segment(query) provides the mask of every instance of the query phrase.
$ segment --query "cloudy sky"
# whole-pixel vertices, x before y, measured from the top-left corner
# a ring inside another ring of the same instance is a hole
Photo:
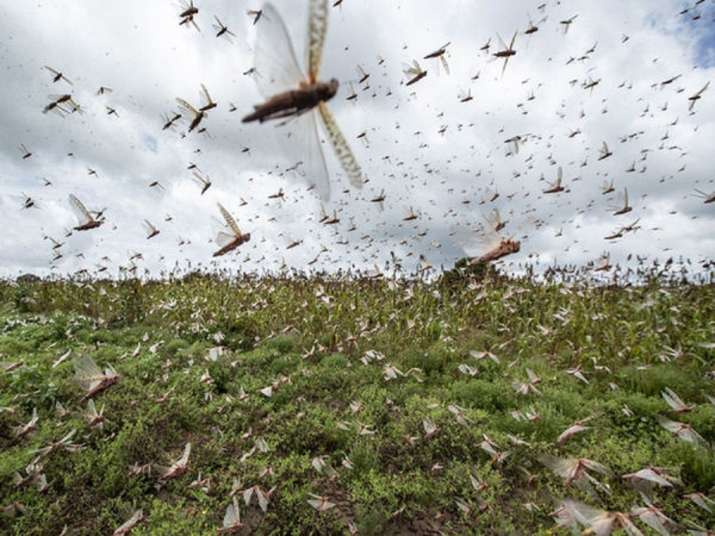
[[[704,92],[690,113],[688,99],[715,77],[715,4],[708,0],[680,15],[693,2],[638,0],[583,0],[496,2],[412,0],[345,0],[331,11],[320,78],[338,78],[342,87],[329,105],[361,166],[366,182],[359,191],[350,186],[328,142],[323,143],[333,193],[323,210],[341,220],[334,225],[321,224],[321,202],[306,173],[305,136],[306,116],[285,126],[242,124],[241,118],[263,99],[256,88],[253,50],[265,18],[255,25],[245,10],[262,8],[259,2],[196,0],[198,30],[178,24],[181,5],[172,1],[53,0],[28,2],[0,1],[0,51],[2,119],[0,126],[0,223],[3,228],[0,275],[66,273],[105,266],[113,274],[139,252],[144,257],[135,264],[154,273],[178,264],[211,265],[220,216],[217,201],[231,211],[252,240],[216,264],[239,270],[275,269],[283,264],[298,268],[374,267],[394,255],[411,271],[422,254],[431,264],[448,267],[466,253],[478,255],[500,238],[488,229],[496,208],[506,225],[500,236],[521,239],[522,251],[506,261],[586,264],[609,252],[614,263],[630,254],[662,258],[681,255],[696,261],[715,256],[715,204],[706,204],[694,191],[714,192],[715,87]],[[177,112],[177,96],[199,106],[202,82],[218,104],[200,124],[206,130],[187,133],[190,117],[163,131],[162,115]],[[308,1],[276,0],[273,4],[282,15],[304,69]],[[106,224],[91,231],[67,233],[77,222],[67,198],[72,192],[92,210],[105,209]],[[85,113],[43,114],[43,108],[57,95],[70,93]],[[517,30],[516,51],[502,77],[503,61],[492,57]],[[403,65],[417,59],[428,75],[407,88]],[[213,184],[203,196],[189,169],[193,162]],[[421,59],[446,43],[449,74],[434,60]],[[215,15],[236,35],[231,40],[216,37]],[[565,191],[544,195],[561,167]],[[616,217],[626,188],[633,211]],[[636,229],[613,241],[604,238],[637,221]],[[160,234],[147,241],[143,219],[158,227]],[[49,65],[73,81],[53,83]],[[603,141],[614,155],[599,161]],[[358,64],[371,76],[359,86]],[[518,152],[506,140],[517,136],[523,140]],[[603,195],[602,184],[613,181],[615,192]],[[64,244],[56,251],[44,235]],[[526,36],[530,19],[539,31]],[[576,16],[566,33],[561,22]],[[384,190],[385,202],[370,202]],[[23,160],[22,143],[33,155]],[[98,96],[101,85],[114,91]],[[268,198],[283,189],[283,198]],[[351,82],[358,96],[351,101]],[[403,221],[413,211],[417,219]]]

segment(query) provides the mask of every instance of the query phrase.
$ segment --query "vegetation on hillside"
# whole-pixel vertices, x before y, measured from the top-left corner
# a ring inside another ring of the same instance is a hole
[[[200,275],[168,281],[31,281],[0,284],[0,533],[20,535],[110,534],[141,510],[131,535],[215,534],[225,519],[238,534],[466,534],[569,534],[569,525],[584,530],[595,514],[584,507],[626,514],[611,517],[614,529],[631,522],[647,535],[659,521],[662,531],[715,526],[715,503],[709,502],[715,482],[715,363],[715,286],[650,284],[631,288],[514,281],[481,272],[478,278],[426,282],[371,279],[246,277],[229,280]]]

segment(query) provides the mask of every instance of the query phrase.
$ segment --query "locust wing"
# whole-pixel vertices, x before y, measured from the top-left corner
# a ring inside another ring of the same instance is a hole
[[[423,71],[419,64],[417,60],[413,60],[413,64],[403,64],[403,71],[406,76],[410,78],[418,75]]]
[[[310,0],[309,9],[308,32],[307,55],[309,79],[312,83],[318,80],[325,38],[327,33],[328,19],[328,0]]]
[[[450,68],[448,63],[443,54],[439,59],[444,69],[446,74],[449,75],[450,73]]]
[[[502,229],[503,229],[506,224],[501,218],[499,210],[495,207],[488,215],[484,217],[485,220],[488,225],[488,232],[496,233]]]
[[[205,99],[207,104],[209,104],[213,103],[213,102],[209,93],[206,87],[203,83],[200,84],[201,88],[201,94]]]
[[[234,232],[235,236],[240,236],[241,232],[235,220],[231,214],[219,203],[217,203],[220,211],[226,223],[231,229]]]
[[[241,525],[240,508],[237,500],[235,496],[232,498],[232,502],[227,508],[223,520],[223,527],[226,529],[230,529]]]
[[[497,33],[497,38],[499,42],[499,46],[501,47],[501,50],[507,50],[508,48],[506,44],[502,38],[501,37],[499,33]]]
[[[328,171],[318,132],[318,128],[316,119],[317,111],[311,110],[292,120],[288,124],[288,130],[286,135],[278,138],[282,149],[281,153],[294,162],[298,161],[303,162],[299,172],[307,183],[315,188],[322,201],[329,201],[331,193]]]
[[[273,5],[269,3],[263,7],[264,17],[263,23],[257,27],[254,57],[254,65],[256,73],[254,77],[257,88],[264,98],[268,99],[279,93],[289,90],[298,88],[300,83],[306,80],[299,66],[293,45],[286,26],[279,13]]]
[[[702,96],[703,93],[709,88],[710,82],[708,81],[703,88],[696,93],[695,96],[698,97]]]
[[[89,212],[84,205],[74,194],[69,194],[69,201],[71,208],[78,220],[80,225],[83,225],[93,220]]]
[[[189,441],[185,446],[185,448],[181,457],[176,461],[174,465],[182,466],[186,466],[188,463],[192,447],[192,445]]]
[[[482,227],[454,225],[450,227],[450,234],[458,246],[464,253],[467,257],[476,257],[480,256],[492,246],[499,242],[486,234]]]
[[[337,157],[352,186],[356,188],[361,188],[363,184],[362,171],[351,149],[339,128],[335,119],[327,105],[323,101],[319,105],[319,109],[326,131],[335,151]]]
[[[544,455],[539,458],[540,462],[559,476],[564,479],[568,479],[573,477],[575,468],[577,464],[577,460],[571,459],[562,459],[549,455]]]
[[[192,173],[194,181],[200,186],[202,186],[202,187],[207,185],[209,181],[197,172],[195,171]]]
[[[236,237],[227,233],[223,231],[219,231],[216,236],[215,241],[216,245],[220,248],[222,248],[234,241]]]
[[[183,99],[179,98],[176,99],[176,100],[180,107],[185,111],[190,113],[195,116],[199,116],[199,111],[189,103]]]
[[[106,376],[96,364],[92,358],[88,356],[83,356],[74,362],[75,375],[75,379],[85,391],[89,391],[104,380]]]

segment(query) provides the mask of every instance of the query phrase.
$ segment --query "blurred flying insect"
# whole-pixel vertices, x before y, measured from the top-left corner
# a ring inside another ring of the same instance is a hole
[[[196,30],[200,32],[200,29],[194,20],[196,15],[199,13],[199,9],[194,5],[193,0],[187,1],[183,0],[180,2],[181,10],[182,10],[179,14],[180,21],[178,25],[186,25],[191,24]]]
[[[62,73],[48,66],[43,67],[53,75],[52,82],[55,83],[59,82],[61,80],[65,81],[68,85],[73,85],[73,82],[69,79]]]
[[[462,247],[469,258],[469,264],[474,264],[494,262],[512,254],[519,253],[521,246],[520,242],[507,237],[502,233],[508,222],[501,219],[499,211],[495,207],[484,219],[487,226],[486,230],[478,231],[476,235],[472,230],[465,232],[461,230],[455,230]]]
[[[351,101],[356,101],[358,97],[358,95],[352,82],[349,83],[350,89],[350,93],[346,99],[346,100]]]
[[[186,17],[180,21],[179,25],[186,25],[190,24],[199,32],[201,32],[200,28],[195,21],[193,15]]]
[[[217,103],[212,99],[205,85],[202,82],[201,87],[201,93],[206,102],[207,103],[199,108],[199,111],[204,112],[208,111],[217,107]]]
[[[357,65],[356,70],[358,74],[358,84],[362,84],[366,82],[369,78],[370,74],[365,71],[362,67],[361,65]]]
[[[208,176],[206,177],[202,176],[201,174],[196,171],[193,171],[193,175],[195,182],[201,186],[201,195],[205,194],[206,191],[211,187],[212,183]]]
[[[692,96],[688,98],[690,104],[689,105],[689,111],[691,111],[692,112],[697,101],[701,99],[704,92],[709,88],[710,82],[708,81],[703,88],[693,95]]]
[[[255,106],[252,113],[243,118],[243,122],[263,121],[295,117],[302,119],[295,122],[296,131],[290,140],[294,146],[299,146],[303,156],[305,175],[316,188],[324,201],[330,199],[330,183],[326,163],[318,133],[315,110],[317,108],[328,136],[344,171],[354,188],[361,188],[363,183],[362,172],[358,163],[326,103],[336,95],[339,85],[338,80],[333,78],[328,82],[318,82],[319,72],[327,29],[329,8],[327,0],[311,0],[309,7],[307,51],[308,65],[308,78],[301,71],[286,25],[277,10],[269,3],[265,4],[262,10],[266,19],[257,32],[255,48],[255,69],[259,75],[254,78],[259,91],[267,100],[263,103]]]
[[[436,59],[438,67],[437,71],[439,74],[439,66],[440,64],[448,76],[450,73],[449,65],[446,58],[447,49],[451,43],[450,41],[438,49],[426,55],[423,59]]]
[[[505,144],[511,144],[512,146],[511,150],[511,154],[519,154],[520,147],[527,141],[527,138],[520,135],[516,135],[504,141]]]
[[[418,214],[415,213],[412,207],[410,207],[407,216],[403,217],[402,221],[413,221],[417,219],[418,219]]]
[[[521,244],[516,240],[504,238],[495,246],[490,249],[480,256],[469,260],[471,264],[479,264],[493,262],[505,257],[519,252]]]
[[[249,241],[251,237],[250,233],[243,234],[239,228],[237,223],[231,214],[218,202],[218,207],[228,228],[229,232],[221,230],[217,235],[215,242],[221,248],[212,255],[215,257],[222,256],[234,250],[244,243]]]
[[[611,270],[612,266],[610,262],[610,255],[606,253],[599,258],[598,263],[594,265],[593,270],[595,272],[606,272]]]
[[[708,193],[705,192],[698,189],[695,190],[695,195],[700,198],[704,199],[704,203],[707,204],[715,203],[715,191]]]
[[[162,115],[162,119],[164,123],[162,129],[162,130],[173,129],[177,120],[181,119],[182,115],[178,113],[172,113],[171,118],[168,114],[164,113]]]
[[[527,29],[524,31],[525,35],[529,36],[539,31],[539,26],[547,20],[547,17],[545,17],[540,20],[536,23],[535,24],[529,15],[529,21]]]
[[[189,132],[190,132],[197,128],[206,117],[208,111],[217,107],[217,103],[212,99],[205,85],[202,82],[201,87],[200,96],[205,102],[205,104],[201,105],[198,109],[183,99],[179,98],[176,99],[182,110],[193,116],[193,117],[189,126]]]
[[[384,210],[384,202],[386,198],[384,188],[378,195],[370,199],[370,202],[374,203],[378,203],[381,211]]]
[[[679,74],[661,82],[660,81],[659,87],[660,85],[660,89],[662,89],[667,85],[669,85],[673,83],[682,77],[682,74]]]
[[[623,228],[620,228],[603,238],[606,240],[615,240],[623,237],[624,236],[624,232]]]
[[[177,102],[183,111],[186,112],[192,116],[192,119],[188,129],[189,133],[199,126],[199,125],[207,115],[205,111],[195,109],[190,103],[180,98],[176,98]]]
[[[25,145],[21,143],[18,147],[19,150],[22,154],[22,159],[25,160],[29,159],[32,155],[33,153],[29,151]]]
[[[503,58],[504,62],[502,72],[502,77],[504,73],[508,64],[509,60],[512,56],[515,56],[517,52],[514,48],[515,43],[518,31],[514,33],[514,34],[509,46],[508,48],[498,33],[497,36],[502,50],[498,51],[492,55],[496,58]]]
[[[222,23],[220,19],[216,16],[213,16],[216,22],[212,25],[216,32],[216,37],[219,38],[224,37],[227,41],[232,42],[231,38],[236,36],[228,27]]]
[[[606,142],[604,141],[600,149],[600,154],[598,160],[601,161],[606,159],[613,155],[613,152],[609,150],[609,148]]]
[[[559,167],[557,173],[557,177],[555,182],[549,184],[549,188],[543,191],[544,194],[550,194],[563,192],[565,189],[562,184],[563,176],[563,171],[562,167]]]
[[[410,86],[416,83],[422,79],[427,76],[428,72],[422,69],[419,64],[417,60],[413,60],[413,63],[410,65],[405,64],[405,68],[403,71],[406,76],[408,80],[405,85]]]
[[[624,189],[624,194],[623,196],[624,202],[623,206],[617,209],[612,215],[621,215],[626,214],[632,211],[634,209],[629,204],[629,200],[628,193],[627,189]]]
[[[80,105],[74,101],[72,95],[68,94],[64,94],[60,95],[50,95],[51,102],[46,105],[43,110],[43,113],[47,113],[53,111],[61,116],[65,114],[76,112],[82,113]]]
[[[188,17],[193,16],[199,13],[199,9],[194,5],[193,0],[186,1],[182,0],[180,4],[182,10],[179,14],[179,18],[184,18]]]
[[[248,9],[247,14],[249,17],[253,17],[253,25],[256,25],[261,18],[265,16],[266,7],[263,8],[265,9],[257,10],[249,10]]]
[[[562,29],[564,34],[567,34],[571,26],[578,16],[578,14],[567,19],[561,20],[560,23]]]
[[[593,93],[593,89],[601,83],[601,79],[600,78],[595,80],[592,78],[590,76],[588,81],[584,82],[582,86],[584,90],[590,90],[591,96]]]
[[[93,229],[99,227],[104,223],[104,219],[100,216],[94,216],[74,194],[69,194],[69,203],[78,220],[78,225],[74,227],[74,230],[81,231]]]
[[[611,178],[611,181],[605,181],[601,188],[602,194],[603,195],[607,195],[614,192],[615,190],[615,180]]]
[[[150,239],[160,234],[160,230],[153,225],[150,221],[145,219],[143,223],[144,225],[145,230],[147,234],[147,239]]]
[[[460,103],[464,103],[469,102],[473,100],[473,95],[472,97],[471,89],[469,89],[465,92],[461,92],[458,96]]]
[[[508,221],[502,220],[499,212],[496,208],[492,210],[489,216],[485,217],[485,219],[488,224],[491,231],[497,233],[504,229]],[[495,197],[492,198],[495,199]]]
[[[62,242],[60,242],[53,238],[49,236],[45,235],[43,238],[51,241],[53,245],[52,248],[54,251],[60,248],[65,244]]]

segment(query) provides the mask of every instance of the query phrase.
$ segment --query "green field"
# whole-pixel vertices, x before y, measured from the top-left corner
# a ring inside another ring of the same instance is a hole
[[[667,483],[647,491],[652,504],[680,526],[664,526],[673,534],[696,525],[715,529],[715,504],[696,505],[691,494],[698,491],[715,498],[715,404],[715,291],[715,286],[646,285],[632,288],[545,284],[499,279],[448,285],[378,280],[248,278],[232,281],[196,276],[169,282],[42,282],[0,285],[0,534],[26,535],[110,534],[140,508],[145,516],[131,535],[216,534],[234,494],[239,500],[243,534],[397,534],[570,534],[551,515],[565,498],[599,509],[624,513],[645,535],[656,533],[631,510],[647,504],[628,475],[651,466],[661,468]],[[103,427],[88,423],[85,391],[75,377],[75,366],[84,355],[120,374],[117,382],[94,396],[97,412],[103,408]],[[570,480],[553,471],[557,459],[588,458],[609,470]],[[659,417],[689,424],[701,439],[687,441],[661,426]],[[163,471],[181,456],[187,442],[193,445],[185,473],[162,479]],[[667,387],[693,408],[677,414],[661,395]],[[588,428],[558,445],[559,436],[578,420]],[[66,444],[37,453],[76,429]],[[37,426],[22,430],[37,409]],[[261,492],[267,500],[264,513],[257,500]],[[247,506],[243,491],[255,490]]]

